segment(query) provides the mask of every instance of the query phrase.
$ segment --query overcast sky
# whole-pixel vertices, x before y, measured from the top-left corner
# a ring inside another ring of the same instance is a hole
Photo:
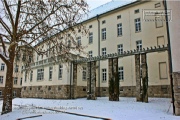
[[[91,10],[97,7],[110,1],[113,1],[111,0],[87,0],[87,2],[89,5],[89,10]]]

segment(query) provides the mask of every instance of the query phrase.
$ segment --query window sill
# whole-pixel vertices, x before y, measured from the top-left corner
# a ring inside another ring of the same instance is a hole
[[[135,31],[135,33],[140,33],[141,31],[142,30],[138,31]]]

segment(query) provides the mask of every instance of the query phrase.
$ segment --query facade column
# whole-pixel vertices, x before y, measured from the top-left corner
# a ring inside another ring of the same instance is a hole
[[[73,84],[71,88],[72,90],[71,89],[72,93],[72,98],[75,99],[77,98],[77,64],[75,63],[73,63]]]
[[[180,116],[180,73],[178,72],[174,72],[173,75],[173,80],[174,86],[173,84],[174,95],[174,99],[175,111],[175,115]]]
[[[88,69],[87,74],[87,91],[88,89],[87,95],[87,99],[90,100],[96,100],[96,61],[92,61],[94,62],[88,62],[87,67],[87,71]]]
[[[109,100],[112,101],[119,101],[119,84],[118,69],[118,58],[110,58],[108,59],[109,65],[109,70],[108,68],[109,74]]]
[[[141,86],[140,73],[140,54],[136,54],[135,57],[135,67],[136,81],[136,101],[139,101],[137,102],[142,101],[141,94]]]
[[[144,54],[141,54],[141,64],[142,72],[141,70],[142,74],[142,101],[147,103],[148,101],[148,77],[147,62],[146,53],[142,53]]]

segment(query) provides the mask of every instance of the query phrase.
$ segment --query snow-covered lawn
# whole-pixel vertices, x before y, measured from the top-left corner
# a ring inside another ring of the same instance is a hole
[[[86,100],[86,98],[77,99],[73,100],[65,100],[43,99],[21,98],[17,98],[13,100],[13,112],[8,114],[2,115],[0,116],[0,120],[16,120],[16,119],[30,116],[39,115],[43,115],[40,117],[30,118],[25,120],[81,120],[93,120],[96,118],[85,117],[61,112],[57,112],[48,110],[35,108],[35,106],[37,107],[41,107],[53,109],[66,112],[82,114],[99,117],[108,118],[115,120],[168,120],[180,120],[180,116],[173,116],[172,112],[172,108],[171,99],[167,98],[149,98],[149,103],[136,102],[136,98],[130,98],[120,97],[120,101],[116,102],[108,101],[108,97],[98,97],[97,100]],[[0,102],[0,110],[1,112],[2,103],[2,99]]]

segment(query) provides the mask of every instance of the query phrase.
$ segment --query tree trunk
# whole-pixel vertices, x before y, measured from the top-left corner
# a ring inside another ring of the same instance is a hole
[[[7,63],[9,64],[5,64],[7,65],[6,80],[4,92],[3,101],[2,113],[0,114],[5,114],[11,112],[12,112],[12,98],[13,84],[13,63]]]

